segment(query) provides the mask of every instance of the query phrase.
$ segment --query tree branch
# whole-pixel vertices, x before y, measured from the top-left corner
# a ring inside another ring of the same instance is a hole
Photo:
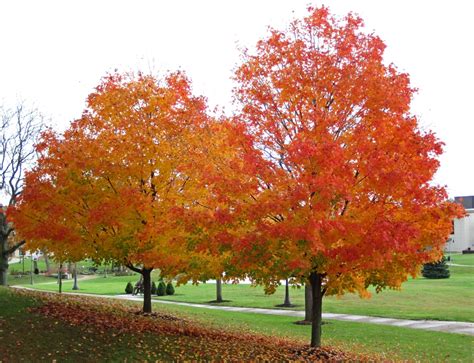
[[[125,266],[131,270],[138,273],[142,274],[142,270],[144,269],[140,269],[134,266],[131,262],[127,262],[126,264],[125,262]]]
[[[26,243],[26,242],[27,241],[23,240],[19,242],[5,251],[3,251],[3,256],[8,256],[14,252],[20,247]]]

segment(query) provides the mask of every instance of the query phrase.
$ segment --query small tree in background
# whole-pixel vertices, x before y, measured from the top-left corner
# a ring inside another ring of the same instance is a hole
[[[422,271],[422,275],[426,278],[433,279],[438,279],[449,278],[450,276],[449,268],[447,264],[446,263],[446,259],[444,256],[442,259],[436,262],[435,262],[424,264]]]
[[[151,294],[156,294],[157,290],[157,288],[155,282],[152,282],[151,290]]]
[[[156,292],[157,296],[165,296],[166,294],[166,284],[162,281],[160,281],[157,287],[157,288]]]
[[[175,291],[175,290],[171,282],[167,282],[169,283],[166,286],[166,295],[174,295]]]
[[[43,119],[40,113],[35,109],[28,108],[24,103],[20,102],[12,109],[3,108],[0,104],[0,222],[0,285],[7,286],[7,274],[9,263],[9,257],[19,248],[25,244],[25,240],[13,238],[15,227],[6,212],[6,208],[14,206],[23,191],[24,171],[29,168],[32,162],[36,157],[34,145],[43,126]]]
[[[133,290],[133,284],[132,286],[131,282],[128,282],[125,289],[126,294],[132,294]]]

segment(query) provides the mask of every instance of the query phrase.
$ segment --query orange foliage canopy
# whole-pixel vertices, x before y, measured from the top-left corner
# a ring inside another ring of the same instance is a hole
[[[252,139],[245,131],[245,125],[234,120],[222,119],[211,123],[200,134],[200,146],[195,149],[198,153],[187,170],[193,173],[198,191],[192,208],[187,209],[186,223],[188,224],[189,237],[192,247],[192,253],[187,272],[195,280],[203,280],[211,278],[220,278],[226,280],[233,280],[246,277],[247,273],[241,264],[234,261],[243,257],[234,249],[255,232],[255,224],[251,212],[255,196],[259,191],[259,183],[256,173],[262,160],[253,148]]]
[[[89,96],[87,111],[61,136],[47,131],[38,147],[41,156],[35,169],[27,175],[25,191],[14,212],[15,223],[22,236],[30,241],[29,248],[46,247],[58,257],[75,260],[85,257],[117,261],[124,264],[140,265],[148,269],[160,267],[163,275],[173,275],[183,268],[187,249],[187,227],[182,218],[191,207],[199,192],[196,181],[187,170],[196,156],[200,132],[209,121],[204,99],[192,96],[189,82],[183,74],[174,72],[161,81],[149,76],[140,75],[136,77],[116,74],[106,77],[94,93]]]
[[[246,258],[245,266],[257,281],[271,284],[281,277],[294,276],[303,283],[314,272],[324,277],[324,291],[330,294],[341,294],[348,291],[366,294],[368,285],[397,288],[407,277],[418,273],[420,264],[438,258],[451,229],[451,219],[462,214],[459,207],[449,202],[444,188],[432,185],[431,180],[439,165],[437,157],[442,153],[442,144],[432,132],[421,132],[415,116],[410,113],[410,102],[415,91],[410,85],[408,75],[383,62],[384,43],[376,36],[363,33],[361,19],[351,14],[341,20],[332,17],[326,8],[311,9],[307,18],[294,21],[287,31],[272,30],[268,37],[258,42],[255,54],[245,53],[245,60],[236,72],[237,85],[235,95],[242,105],[240,119],[245,122],[254,138],[255,148],[261,152],[268,168],[257,171],[261,188],[254,206],[254,217],[259,226],[259,233],[251,242],[237,247]]]

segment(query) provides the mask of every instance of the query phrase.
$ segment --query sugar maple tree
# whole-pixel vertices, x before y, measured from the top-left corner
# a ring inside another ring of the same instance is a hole
[[[88,100],[88,110],[60,137],[51,132],[46,133],[38,148],[42,155],[35,170],[27,176],[25,194],[20,200],[14,213],[21,234],[32,241],[31,246],[44,246],[56,256],[74,254],[99,260],[116,261],[143,275],[145,291],[143,312],[151,312],[150,275],[153,268],[160,268],[162,276],[173,276],[183,269],[187,260],[187,235],[183,217],[196,195],[195,183],[185,169],[194,156],[193,145],[199,131],[208,121],[204,99],[191,94],[190,83],[182,73],[172,73],[161,81],[149,76],[136,76],[113,74],[107,77]]]
[[[310,9],[307,18],[294,21],[287,31],[272,30],[268,37],[258,42],[255,54],[245,53],[243,63],[237,70],[235,95],[242,105],[240,117],[247,124],[255,145],[267,162],[268,168],[258,172],[261,188],[255,203],[254,218],[258,219],[260,236],[240,249],[251,276],[258,281],[271,285],[280,278],[291,276],[311,284],[314,302],[311,346],[321,346],[321,316],[323,296],[353,292],[368,296],[367,288],[372,284],[379,291],[385,288],[399,288],[409,275],[416,276],[422,263],[438,258],[451,228],[451,219],[461,213],[457,206],[447,202],[445,190],[430,183],[439,165],[437,158],[442,153],[442,144],[431,131],[424,132],[419,128],[417,119],[410,111],[410,103],[415,91],[410,85],[409,76],[398,71],[395,66],[383,62],[384,43],[376,35],[364,33],[362,19],[352,14],[337,20],[324,8]]]

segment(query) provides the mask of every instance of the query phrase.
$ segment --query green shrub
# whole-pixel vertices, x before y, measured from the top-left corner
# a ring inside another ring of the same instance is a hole
[[[174,295],[175,291],[175,290],[171,282],[168,282],[167,286],[166,284],[166,294],[169,295]]]
[[[157,287],[156,291],[156,295],[158,296],[162,296],[166,295],[166,286],[164,282],[162,281],[160,281]]]
[[[157,290],[157,287],[154,281],[153,280],[151,287],[151,294],[156,294]]]
[[[449,278],[450,276],[449,268],[447,264],[446,263],[446,259],[444,256],[442,259],[436,262],[430,263],[428,263],[424,265],[422,270],[422,274],[425,278],[434,279],[438,279]]]
[[[133,286],[131,282],[128,282],[125,289],[126,294],[132,294],[133,292]]]

